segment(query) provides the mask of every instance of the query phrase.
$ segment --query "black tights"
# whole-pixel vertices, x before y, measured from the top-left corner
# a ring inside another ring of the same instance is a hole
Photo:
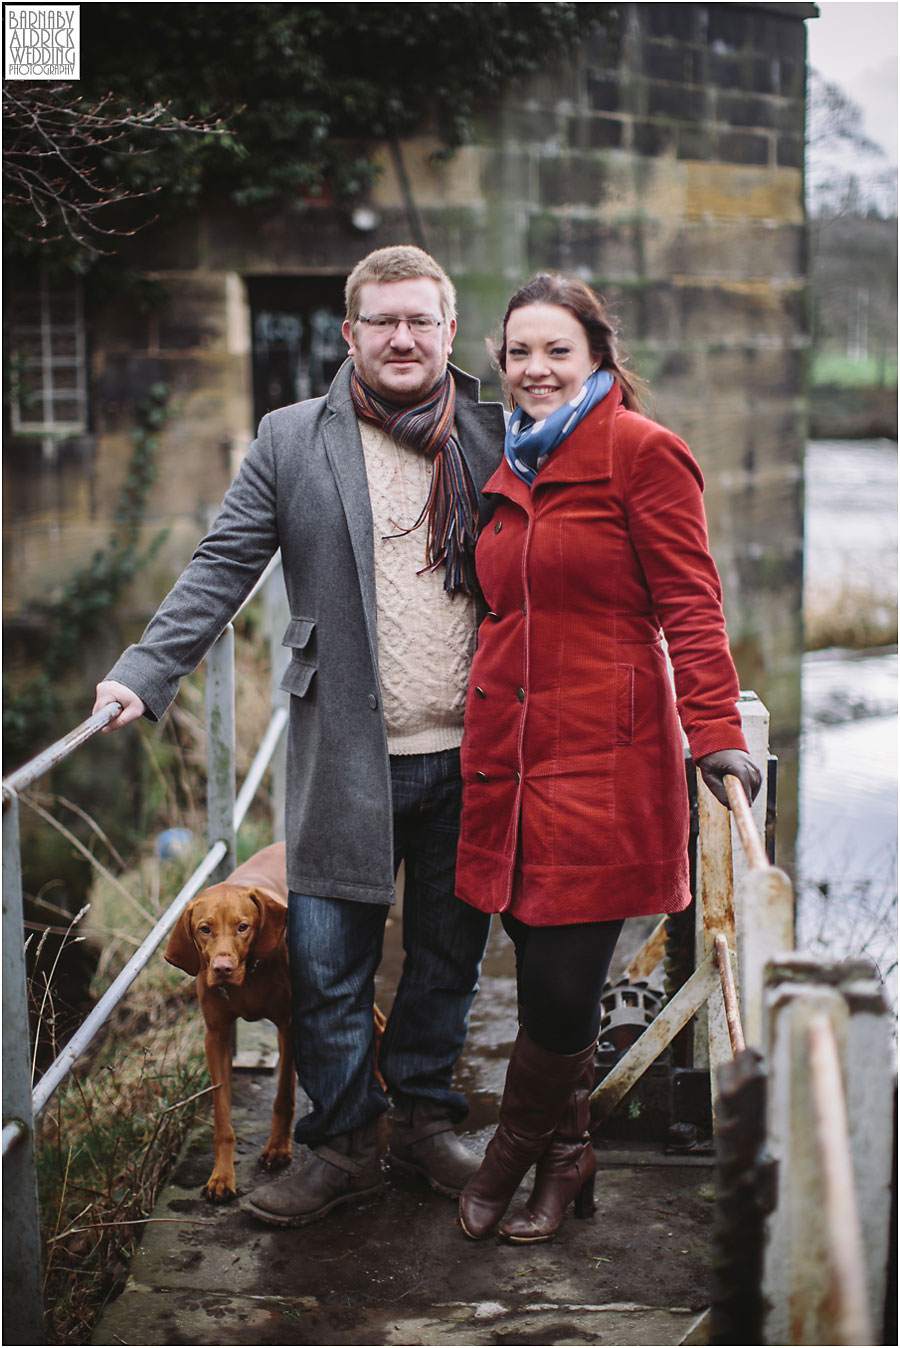
[[[520,1022],[531,1039],[549,1052],[569,1054],[581,1051],[598,1038],[601,1013],[601,996],[616,943],[623,924],[621,920],[546,927],[530,927],[504,912],[502,922],[515,947]]]

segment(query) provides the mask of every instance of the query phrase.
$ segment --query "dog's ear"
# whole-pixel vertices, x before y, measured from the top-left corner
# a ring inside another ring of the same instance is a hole
[[[254,886],[249,892],[249,896],[260,911],[260,924],[253,947],[253,955],[257,960],[265,958],[273,953],[284,936],[286,924],[287,907],[265,888]]]
[[[199,974],[201,966],[199,954],[192,938],[189,915],[193,904],[189,903],[179,918],[169,937],[164,953],[166,961],[192,975]]]

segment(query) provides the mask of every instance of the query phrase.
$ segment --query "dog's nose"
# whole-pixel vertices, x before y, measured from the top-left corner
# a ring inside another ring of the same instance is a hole
[[[214,957],[211,962],[212,972],[219,973],[229,973],[233,972],[236,966],[234,959],[226,954],[221,954]]]

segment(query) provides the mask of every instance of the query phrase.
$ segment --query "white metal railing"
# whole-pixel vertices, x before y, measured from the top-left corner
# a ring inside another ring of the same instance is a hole
[[[80,1058],[179,918],[186,904],[207,884],[233,868],[236,835],[268,766],[272,768],[273,835],[283,837],[284,771],[284,733],[288,718],[287,699],[278,686],[285,658],[281,640],[288,621],[279,554],[275,555],[244,604],[264,591],[272,673],[271,688],[272,716],[238,796],[235,792],[234,674],[234,632],[229,623],[206,656],[207,800],[208,851],[154,927],[32,1090],[29,1046],[18,813],[19,794],[100,731],[121,710],[118,703],[109,704],[4,780],[2,787],[3,819],[3,1196],[4,1242],[3,1295],[4,1342],[43,1343],[40,1236],[34,1156],[34,1120]]]

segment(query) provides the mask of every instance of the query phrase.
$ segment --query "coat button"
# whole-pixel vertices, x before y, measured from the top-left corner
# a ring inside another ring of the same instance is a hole
[[[475,775],[477,780],[482,782],[487,781],[487,775],[481,771],[477,771]]]
[[[377,706],[377,697],[373,694],[369,693],[367,700],[370,708],[375,709]]]
[[[494,534],[498,534],[501,530],[502,526],[502,520],[497,520],[494,525],[494,529],[493,530]]]
[[[515,781],[518,785],[519,784],[521,780],[520,774],[517,770],[514,775],[515,777]]]
[[[487,695],[485,691],[480,686],[476,686],[475,691],[476,695],[482,699],[485,699]]]
[[[524,702],[525,698],[525,691],[523,687],[518,687],[516,690],[516,696],[520,702]]]
[[[489,611],[486,616],[490,619],[494,621],[500,621],[500,615],[493,611]]]

